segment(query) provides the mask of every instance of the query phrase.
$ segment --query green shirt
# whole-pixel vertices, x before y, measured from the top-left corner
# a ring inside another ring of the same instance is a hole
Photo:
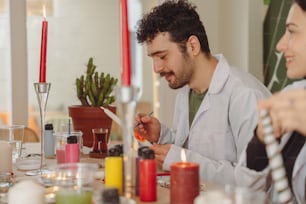
[[[197,112],[200,106],[200,105],[206,94],[208,89],[204,91],[205,92],[199,94],[195,92],[195,91],[191,89],[189,95],[189,127],[190,127]]]

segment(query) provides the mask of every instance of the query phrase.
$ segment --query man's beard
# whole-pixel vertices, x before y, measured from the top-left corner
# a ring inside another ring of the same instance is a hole
[[[184,86],[189,83],[190,77],[191,77],[190,72],[184,73],[182,75],[178,75],[178,76],[173,72],[172,71],[170,72],[164,73],[166,72],[160,73],[160,77],[163,77],[168,75],[172,75],[174,76],[174,80],[173,82],[169,81],[168,82],[168,86],[173,89],[178,89]]]
[[[174,77],[174,82],[171,83],[169,80],[168,83],[169,87],[173,89],[177,89],[181,88],[190,82],[190,80],[192,77],[194,67],[194,63],[192,62],[190,57],[187,53],[183,53],[183,58],[184,60],[182,64],[182,65],[175,74],[173,71],[168,72],[164,72],[160,73],[160,76],[163,77],[169,75],[173,75]]]

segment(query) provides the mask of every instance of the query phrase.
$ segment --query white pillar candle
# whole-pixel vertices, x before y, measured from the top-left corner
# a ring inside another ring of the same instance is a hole
[[[44,187],[43,187],[34,181],[30,180],[22,180],[9,189],[8,196],[8,203],[11,204],[40,204],[45,203],[45,196],[44,198],[45,191]]]
[[[0,172],[12,172],[12,149],[10,143],[6,141],[0,141]]]

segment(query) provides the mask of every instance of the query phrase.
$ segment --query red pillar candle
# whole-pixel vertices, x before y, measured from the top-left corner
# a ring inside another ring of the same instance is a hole
[[[170,203],[173,204],[193,204],[194,200],[199,194],[199,165],[195,163],[187,162],[181,161],[183,162],[178,162],[171,165],[170,178]]]
[[[44,16],[44,20],[42,22],[42,29],[41,42],[40,63],[40,67],[39,82],[41,83],[45,83],[46,81],[46,62],[47,44],[47,39],[48,27],[48,23],[45,16],[45,7],[43,8]]]
[[[121,64],[122,68],[121,73],[121,81],[122,85],[126,86],[130,86],[131,82],[131,69],[130,50],[130,38],[128,26],[128,11],[127,0],[121,0],[120,5],[120,9],[121,29]]]

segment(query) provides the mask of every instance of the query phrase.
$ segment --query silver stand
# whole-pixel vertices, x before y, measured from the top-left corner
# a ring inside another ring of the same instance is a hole
[[[34,83],[35,90],[36,92],[40,110],[40,116],[41,134],[40,138],[41,148],[41,157],[40,172],[45,165],[46,165],[45,156],[44,138],[45,136],[45,118],[46,106],[49,93],[51,84],[49,83]]]
[[[120,86],[115,88],[116,94],[116,98],[117,106],[121,120],[122,125],[123,141],[123,149],[124,153],[123,157],[124,163],[124,197],[130,198],[135,195],[136,173],[136,167],[135,167],[137,147],[137,142],[133,136],[133,132],[137,102],[139,90],[138,88],[131,86],[130,87],[126,86]]]

